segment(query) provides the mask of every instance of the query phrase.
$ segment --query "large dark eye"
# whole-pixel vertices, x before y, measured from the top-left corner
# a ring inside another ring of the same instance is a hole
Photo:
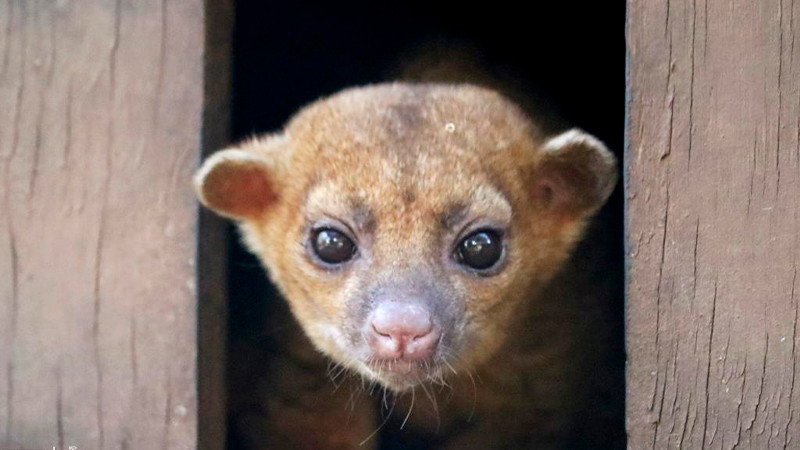
[[[330,264],[339,264],[351,259],[356,250],[355,244],[345,234],[333,229],[322,229],[317,231],[313,237],[312,245],[315,253],[323,262]]]
[[[490,230],[479,230],[468,236],[461,241],[456,249],[455,255],[458,262],[471,268],[478,270],[482,270],[490,268],[496,264],[502,255],[502,243],[499,234]]]

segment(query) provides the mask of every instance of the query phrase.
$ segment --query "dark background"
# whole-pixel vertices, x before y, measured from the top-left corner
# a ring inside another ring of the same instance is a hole
[[[624,134],[625,76],[625,2],[588,0],[507,4],[491,1],[468,7],[466,2],[433,4],[409,2],[393,4],[350,4],[347,8],[335,2],[312,4],[250,0],[237,0],[233,53],[232,135],[235,141],[255,133],[278,130],[299,107],[346,87],[388,80],[402,58],[433,42],[465,44],[479,51],[484,63],[494,72],[511,77],[571,125],[578,126],[604,141],[621,160]],[[265,303],[276,297],[258,262],[239,245],[234,229],[230,229],[231,250],[229,258],[229,339],[235,340],[257,335],[264,323]],[[609,263],[614,269],[620,291],[618,304],[610,306],[617,315],[616,328],[620,386],[624,384],[623,283],[623,211],[621,182],[602,214],[607,217],[618,252]],[[612,399],[620,413],[617,433],[624,429],[622,398]]]

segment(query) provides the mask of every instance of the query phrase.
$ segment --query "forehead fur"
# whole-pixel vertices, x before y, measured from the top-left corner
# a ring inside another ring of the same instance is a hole
[[[384,202],[391,201],[389,187],[397,199],[406,202],[426,195],[426,201],[451,201],[466,200],[480,183],[502,189],[504,175],[518,168],[509,165],[509,161],[522,162],[531,160],[541,140],[541,133],[515,105],[494,91],[470,85],[392,83],[349,89],[315,103],[300,111],[284,130],[291,143],[290,158],[294,174],[305,173],[307,177],[306,190],[320,180],[332,181],[341,189],[362,198],[369,195],[365,190],[381,195]]]
[[[287,131],[295,139],[307,140],[329,151],[332,145],[341,144],[363,146],[401,154],[406,153],[454,151],[459,150],[497,150],[537,137],[539,133],[515,105],[494,91],[471,85],[424,84],[392,83],[349,89],[314,104],[301,111],[289,124]],[[330,137],[335,137],[337,142],[330,142]],[[433,142],[441,145],[430,146]]]

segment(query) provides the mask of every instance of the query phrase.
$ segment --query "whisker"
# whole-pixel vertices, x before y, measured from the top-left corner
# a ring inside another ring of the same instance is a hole
[[[473,400],[472,409],[470,414],[466,422],[471,422],[475,412],[477,404],[477,389],[474,377],[469,369],[466,369],[466,373],[471,381],[473,388]]]
[[[458,373],[452,365],[445,359],[444,361],[443,359],[444,364],[453,372],[453,374],[457,376],[458,374]]]
[[[363,391],[360,391],[354,387],[351,388],[351,393],[347,403],[346,407],[349,407],[351,416],[355,410],[357,402],[360,397],[360,393]]]
[[[390,409],[381,423],[374,431],[361,442],[360,442],[359,446],[362,446],[378,433],[388,421],[392,413],[397,402],[396,398],[392,405],[391,409]],[[384,404],[385,402],[386,394],[386,390],[384,387]]]
[[[404,420],[401,425],[400,428],[402,430],[406,424],[410,416],[414,406],[415,402],[415,388],[416,387],[412,386],[412,400],[407,415],[406,415]]]
[[[376,381],[372,380],[370,383],[370,387],[369,394],[371,397],[375,389],[378,384]]]
[[[421,386],[424,392],[430,401],[432,405],[434,411],[436,415],[437,426],[436,429],[436,434],[438,434],[440,430],[441,423],[438,405],[437,401],[433,395],[429,392],[424,383],[419,386]]]

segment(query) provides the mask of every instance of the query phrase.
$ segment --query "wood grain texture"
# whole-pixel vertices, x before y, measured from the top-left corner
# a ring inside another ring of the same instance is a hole
[[[800,46],[793,29],[800,24],[800,2],[785,0],[736,1],[730,0],[628,1],[629,85],[626,169],[628,289],[627,325],[628,375],[627,425],[630,448],[763,449],[800,447],[800,389],[798,385],[798,265],[800,230]]]
[[[200,152],[203,98],[204,7],[201,0],[110,0],[50,1],[0,0],[0,447],[106,449],[114,448],[195,449],[197,437],[196,331],[197,309],[195,279],[196,205],[189,181]]]

